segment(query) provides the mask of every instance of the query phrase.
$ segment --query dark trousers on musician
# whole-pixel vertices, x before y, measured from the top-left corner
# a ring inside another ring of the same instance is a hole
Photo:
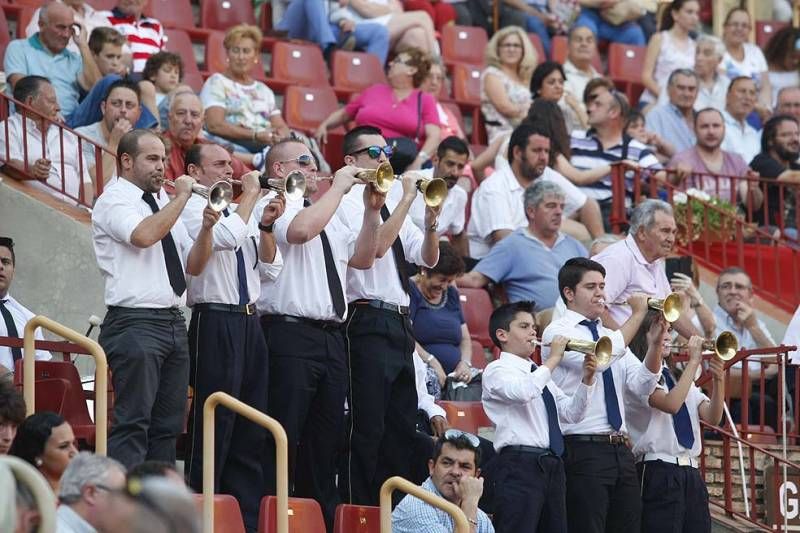
[[[109,307],[100,331],[99,342],[105,351],[112,374],[115,399],[113,421],[108,440],[108,455],[129,467],[147,460],[160,460],[174,463],[176,459],[176,439],[182,430],[187,396],[189,372],[189,355],[185,321],[182,313],[178,308],[156,309]]]
[[[203,462],[203,407],[207,398],[214,392],[222,391],[262,412],[267,412],[268,356],[267,348],[257,315],[220,311],[194,310],[189,329],[189,343],[191,358],[190,383],[195,390],[189,420],[189,452],[187,458],[188,482],[196,492],[202,492]],[[262,456],[268,430],[220,405],[215,411],[215,493],[231,494],[239,500],[247,530],[257,531],[260,500],[263,495]]]
[[[350,504],[377,505],[380,487],[385,480],[394,475],[406,477],[410,475],[417,409],[417,399],[413,361],[414,340],[408,318],[394,311],[378,309],[364,305],[351,305],[345,333],[348,346],[350,385],[348,396],[350,415],[346,446],[347,450],[340,473],[340,489],[344,500]]]
[[[707,489],[699,469],[688,466],[681,466],[661,461],[649,461],[636,464],[641,484],[642,514],[642,533],[707,533],[711,531],[711,523]]]
[[[616,444],[574,441],[569,436],[565,436],[566,451],[564,461],[567,482],[566,487],[566,497],[568,516],[568,529],[570,533],[638,533],[640,529],[641,507],[638,482],[633,455],[625,444]]]
[[[344,405],[347,387],[346,352],[341,328],[305,323],[289,323],[270,321],[270,317],[261,317],[270,352],[269,399],[269,414],[281,423],[286,432],[289,445],[289,482],[291,495],[315,499],[321,504],[328,531],[332,531],[335,509],[340,501],[335,481],[337,457],[344,428]],[[263,456],[265,481],[270,494],[275,494],[275,451],[271,444]]]

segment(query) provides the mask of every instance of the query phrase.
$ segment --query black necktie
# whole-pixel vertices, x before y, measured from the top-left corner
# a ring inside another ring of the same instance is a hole
[[[562,456],[564,449],[564,442],[563,437],[558,420],[558,416],[554,398],[548,388],[545,386],[542,392],[542,396],[545,406],[548,418],[549,447],[554,454],[558,456]],[[531,372],[535,371],[537,367],[536,364],[531,364]]]
[[[409,280],[405,269],[406,261],[402,243],[398,233],[398,235],[391,246],[393,253],[396,266],[400,280],[401,285],[405,293],[409,294]],[[389,218],[390,212],[384,203],[380,211],[381,217],[384,222]]]
[[[343,318],[346,308],[342,286],[336,269],[331,247],[326,233],[324,230],[319,233],[322,245],[328,286],[332,302],[336,313],[339,318]],[[311,205],[309,199],[304,199],[303,206],[307,207]]]
[[[619,431],[622,424],[621,414],[616,393],[612,370],[609,366],[602,374],[604,385],[604,392],[608,422],[615,431]],[[599,335],[596,321],[582,320],[580,324],[585,326],[591,331],[594,342],[599,339]]]
[[[691,419],[685,401],[677,413],[672,416],[674,429],[678,443],[686,449],[692,449],[694,442],[694,436],[692,428]],[[665,366],[662,371],[668,391],[674,389],[675,383],[668,369]]]
[[[164,254],[167,272],[170,284],[174,292],[178,296],[182,296],[186,289],[186,283],[185,276],[179,255],[170,231],[161,240],[162,249]],[[142,198],[151,209],[153,213],[157,213],[159,209],[155,199],[151,193],[144,192]]]
[[[9,300],[0,300],[0,313],[2,316],[5,323],[8,337],[15,337],[19,338],[18,332],[14,321],[9,310],[6,308],[5,303]],[[22,350],[18,347],[11,348],[12,358],[14,362],[22,358]]]
[[[248,305],[250,300],[247,284],[247,279],[245,265],[242,248],[240,246],[235,252],[237,260],[237,273],[238,283],[239,305]],[[229,215],[229,211],[226,207],[222,212],[227,218]]]

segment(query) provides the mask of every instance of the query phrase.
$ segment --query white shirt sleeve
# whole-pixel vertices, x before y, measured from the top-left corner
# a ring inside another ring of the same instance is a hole
[[[595,379],[592,385],[588,386],[581,381],[578,386],[575,392],[571,397],[567,395],[552,381],[547,385],[556,402],[559,419],[566,423],[579,423],[584,417],[590,400],[596,388],[596,384],[600,376],[596,374]]]
[[[510,374],[500,366],[489,366],[484,372],[482,377],[483,399],[495,399],[510,403],[526,403],[540,397],[545,386],[550,382],[551,370],[545,366],[540,366],[533,372],[522,375],[518,374],[514,375]]]
[[[426,382],[426,366],[421,360],[415,349],[412,357],[414,362],[416,390],[418,397],[418,408],[424,411],[430,419],[436,416],[440,416],[446,419],[446,414],[443,408],[436,404],[433,396],[428,393]]]

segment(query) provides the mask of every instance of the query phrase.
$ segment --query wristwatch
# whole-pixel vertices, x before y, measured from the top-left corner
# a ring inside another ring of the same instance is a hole
[[[436,219],[433,223],[425,228],[427,232],[436,232],[438,229],[438,219]]]
[[[260,230],[267,233],[272,233],[273,231],[273,227],[274,223],[268,224],[270,225],[265,225],[259,222],[258,226],[259,230]]]

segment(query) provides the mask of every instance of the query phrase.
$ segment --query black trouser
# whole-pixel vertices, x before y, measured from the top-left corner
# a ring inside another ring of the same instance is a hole
[[[571,533],[631,533],[640,531],[641,505],[638,482],[633,455],[625,444],[614,444],[591,442],[576,442],[567,435],[565,439],[566,449],[564,460],[567,483],[566,497],[568,516],[568,528]]]
[[[502,450],[493,463],[491,481],[493,488],[493,524],[497,533],[526,533],[530,532],[565,533],[567,529],[564,465],[560,457],[550,454],[542,454],[524,451],[512,451]]]
[[[268,356],[267,348],[257,315],[219,311],[201,311],[193,311],[189,329],[189,343],[191,358],[190,384],[195,388],[189,423],[189,447],[187,470],[189,483],[194,490],[202,492],[203,407],[207,398],[214,392],[221,391],[229,394],[261,412],[267,412]],[[266,429],[220,405],[215,411],[215,493],[232,494],[240,502],[246,527],[253,531],[258,530],[258,513],[264,485],[262,474],[262,453],[267,433]]]
[[[113,421],[108,440],[108,454],[129,468],[145,460],[160,460],[174,463],[176,459],[176,439],[182,430],[188,388],[189,366],[189,355],[185,320],[179,308],[156,309],[109,307],[100,331],[99,342],[105,351],[112,374],[115,399]]]
[[[289,442],[289,483],[291,495],[315,499],[321,504],[328,531],[332,531],[335,509],[340,501],[335,482],[337,456],[344,427],[343,420],[347,386],[346,354],[341,327],[330,327],[308,323],[286,323],[273,321],[267,316],[262,319],[270,355],[269,394],[269,414],[283,425]],[[267,438],[268,445],[264,457],[264,473],[266,485],[270,494],[275,494],[275,453],[272,438]]]
[[[707,489],[699,469],[688,466],[681,466],[660,461],[649,461],[636,464],[641,483],[642,513],[642,533],[707,533],[711,531],[711,523]]]
[[[344,500],[350,504],[377,505],[381,484],[391,476],[399,475],[407,478],[410,474],[417,408],[417,399],[414,368],[412,358],[414,343],[409,319],[396,312],[363,305],[351,305],[345,334],[348,347],[350,378],[348,401],[350,412],[350,422],[347,434],[347,453],[340,476],[340,489]]]

